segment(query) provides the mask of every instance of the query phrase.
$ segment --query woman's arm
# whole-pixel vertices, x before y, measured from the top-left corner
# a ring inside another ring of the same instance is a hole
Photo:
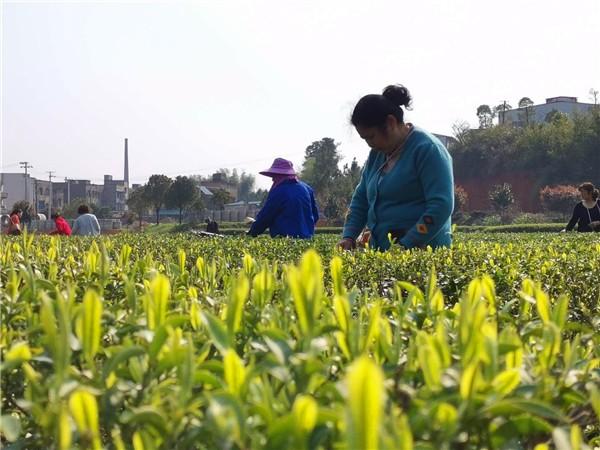
[[[268,196],[263,207],[257,215],[255,220],[252,224],[248,234],[254,237],[259,235],[269,228],[279,213],[282,201],[283,201],[282,196],[274,189]]]
[[[566,231],[571,231],[579,220],[579,202],[575,207],[571,218],[566,227]]]
[[[349,238],[354,242],[365,226],[368,218],[368,209],[369,207],[366,189],[367,181],[367,173],[371,156],[370,156],[362,172],[360,181],[353,194],[345,221],[343,232],[343,238]]]
[[[72,235],[79,235],[80,221],[78,217],[74,222],[73,225],[71,232]]]
[[[97,218],[95,215],[92,215],[92,226],[95,232],[99,235],[101,231],[98,219]]]

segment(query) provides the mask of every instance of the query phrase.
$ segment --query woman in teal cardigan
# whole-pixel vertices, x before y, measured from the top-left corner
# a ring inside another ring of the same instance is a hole
[[[404,113],[402,106],[409,106],[411,101],[410,93],[404,86],[395,85],[386,87],[382,95],[374,94],[365,96],[359,100],[353,112],[351,121],[359,134],[372,149],[363,170],[361,179],[353,195],[343,231],[343,238],[338,244],[345,249],[355,248],[357,238],[366,225],[370,231],[370,247],[381,250],[387,250],[393,242],[407,249],[446,246],[451,244],[451,216],[454,205],[454,188],[451,156],[439,140],[424,130],[404,122]]]

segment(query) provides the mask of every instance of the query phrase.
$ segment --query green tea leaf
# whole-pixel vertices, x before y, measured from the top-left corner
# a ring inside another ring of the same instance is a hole
[[[384,402],[383,375],[381,368],[376,365],[366,356],[362,356],[350,366],[346,379],[348,388],[347,423],[348,447],[353,450],[371,449],[375,450],[379,448],[379,433]]]

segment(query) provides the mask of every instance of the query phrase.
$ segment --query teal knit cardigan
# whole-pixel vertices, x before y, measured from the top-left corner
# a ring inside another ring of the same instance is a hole
[[[360,181],[353,195],[342,236],[356,239],[366,225],[371,231],[370,247],[386,251],[390,246],[390,239],[407,248],[449,246],[451,242],[451,216],[454,205],[454,189],[452,159],[445,147],[437,138],[415,126],[407,138],[399,158],[388,173],[383,174],[382,169],[386,156],[380,151],[372,150],[363,169]]]

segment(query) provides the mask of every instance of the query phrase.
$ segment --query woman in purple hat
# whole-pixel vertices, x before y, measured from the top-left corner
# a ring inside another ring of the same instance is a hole
[[[276,158],[270,168],[259,173],[273,179],[273,184],[263,207],[259,212],[248,233],[252,236],[258,236],[269,227],[270,237],[283,236],[298,238],[311,238],[314,233],[314,229],[319,216],[312,188],[307,184],[299,180],[291,162],[282,158]]]

